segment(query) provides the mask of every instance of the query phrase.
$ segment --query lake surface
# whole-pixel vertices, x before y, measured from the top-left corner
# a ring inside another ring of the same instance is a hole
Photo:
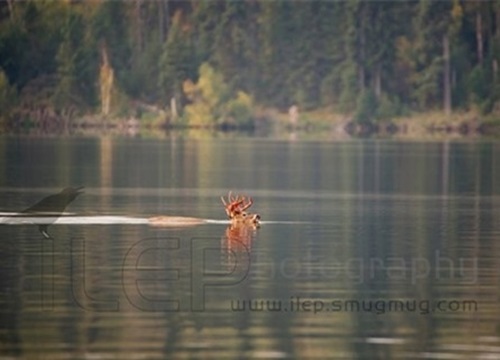
[[[310,141],[281,141],[255,138],[217,137],[210,139],[39,138],[5,137],[0,139],[0,213],[18,212],[67,186],[85,186],[85,191],[65,209],[85,221],[50,224],[46,239],[34,224],[0,225],[0,358],[45,359],[283,358],[390,359],[500,359],[500,143],[481,141],[453,142],[402,142],[382,140]],[[261,214],[263,222],[259,229],[230,229],[219,197],[230,190],[254,197],[252,210]],[[152,227],[146,219],[157,214],[206,218],[213,222],[189,227]]]

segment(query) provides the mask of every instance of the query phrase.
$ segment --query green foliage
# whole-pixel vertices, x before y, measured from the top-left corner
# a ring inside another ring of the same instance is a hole
[[[8,114],[10,109],[15,105],[16,101],[16,93],[15,88],[10,85],[8,80],[4,72],[0,68],[0,118],[2,118]]]
[[[353,63],[349,63],[344,66],[344,71],[342,72],[341,81],[342,85],[340,94],[339,105],[340,111],[345,112],[352,112],[356,107],[356,103],[358,96],[358,92],[359,92],[357,83],[358,79],[355,65]]]
[[[56,2],[41,2],[33,1],[12,2],[15,12],[11,17],[2,19],[0,26],[0,65],[11,82],[19,89],[33,79],[45,74],[53,73],[56,68],[55,58],[61,38],[59,30],[63,19],[64,4]]]
[[[160,73],[161,76],[159,59],[161,59],[162,49],[162,45],[157,36],[152,35],[149,41],[144,44],[144,48],[140,55],[133,60],[134,64],[130,70],[127,77],[127,88],[131,97],[139,99],[144,99],[150,102],[160,102],[162,100],[161,88],[159,82],[155,81]]]
[[[191,103],[185,107],[185,116],[190,126],[201,127],[213,127],[223,125],[248,126],[251,122],[252,109],[253,103],[252,98],[247,94],[241,91],[238,92],[236,97],[232,99],[230,90],[228,86],[224,81],[221,73],[214,70],[208,63],[204,63],[200,66],[198,83],[194,84],[190,81],[184,82],[184,90],[185,94]]]
[[[185,80],[194,78],[197,67],[194,51],[191,40],[191,35],[187,30],[183,30],[181,13],[177,13],[173,20],[167,40],[163,47],[160,59],[159,84],[162,91],[162,101],[167,104],[169,99],[173,97],[181,103],[183,99],[182,85]]]
[[[184,83],[184,93],[192,103],[185,107],[185,116],[189,125],[203,127],[212,127],[223,121],[223,105],[226,101],[228,97],[228,90],[227,86],[224,82],[221,74],[217,72],[208,63],[204,63],[200,66],[199,73],[199,78],[196,85],[189,81]]]
[[[56,57],[57,69],[57,77],[58,81],[52,99],[53,104],[56,109],[61,109],[72,106],[80,108],[85,108],[96,104],[96,90],[95,86],[96,78],[97,59],[96,55],[92,50],[92,46],[85,46],[85,24],[82,16],[76,12],[67,11],[66,16],[66,22],[61,31],[63,35],[63,39],[60,44]]]
[[[428,0],[421,0],[416,7],[416,15],[414,19],[414,29],[413,40],[414,46],[412,59],[411,59],[413,70],[410,81],[414,87],[412,98],[415,102],[419,110],[423,110],[441,105],[442,101],[443,86],[442,81],[444,68],[443,49],[443,40],[445,36],[450,36],[455,31],[457,26],[453,15],[455,10],[453,2],[436,2]]]
[[[376,116],[378,120],[388,121],[398,116],[402,116],[406,113],[406,109],[404,107],[401,103],[398,97],[391,97],[386,94],[382,94],[382,95],[378,101],[378,105],[377,112]]]
[[[451,89],[453,109],[476,107],[485,112],[498,112],[500,80],[500,5],[492,0],[478,2],[417,0],[408,2],[390,1],[318,1],[258,0],[254,1],[202,0],[157,2],[135,1],[64,2],[27,0],[3,5],[0,20],[0,66],[10,86],[16,90],[23,105],[31,102],[23,97],[43,94],[56,109],[71,106],[81,109],[98,109],[98,84],[101,46],[106,46],[122,108],[126,111],[128,98],[166,107],[174,97],[180,111],[187,103],[185,117],[190,123],[208,126],[251,123],[252,107],[256,104],[285,110],[294,104],[307,111],[323,107],[350,114],[360,121],[393,117],[406,109],[421,111],[443,107],[444,89]],[[444,39],[449,40],[449,57],[445,55]],[[191,80],[191,93],[184,85]],[[445,80],[447,65],[451,75]]]
[[[97,7],[91,20],[91,36],[97,41],[95,45],[97,51],[104,45],[108,50],[109,56],[109,60],[114,71],[114,75],[115,81],[119,89],[126,94],[137,94],[137,84],[133,81],[135,77],[130,75],[134,73],[135,69],[133,62],[133,53],[132,49],[134,36],[133,29],[130,25],[134,19],[130,16],[132,3],[128,3],[120,1],[102,1],[96,5]]]
[[[71,7],[68,3],[27,1],[18,3],[13,1],[11,16],[0,21],[0,63],[10,81],[23,95],[22,103],[36,105],[38,101],[44,106],[52,104],[56,109],[70,105],[81,107],[91,106],[95,104],[95,81],[96,67],[91,55],[93,46],[84,40],[88,22],[88,18],[84,18],[80,13],[80,7]],[[36,89],[35,93],[30,89]],[[55,78],[56,82],[51,81]]]
[[[225,79],[229,86],[234,89],[240,88],[254,90],[254,79],[258,77],[257,72],[255,55],[258,53],[257,43],[254,37],[257,30],[257,25],[255,17],[257,8],[255,3],[247,3],[240,1],[226,1],[215,5],[222,5],[218,13],[212,20],[217,22],[212,33],[213,35],[211,39],[212,47],[210,57],[211,62],[219,69],[223,70]]]
[[[246,93],[242,91],[238,91],[236,98],[230,99],[226,105],[226,112],[227,110],[226,118],[229,123],[235,125],[239,127],[251,127],[253,124],[253,101],[251,96]]]
[[[397,98],[392,99],[386,94],[382,94],[378,99],[373,90],[366,90],[357,98],[357,105],[354,114],[353,120],[359,123],[372,123],[380,120],[387,121],[395,117],[403,114],[403,109]]]
[[[486,100],[490,95],[490,91],[488,81],[488,77],[492,74],[488,74],[486,70],[481,66],[476,66],[470,73],[468,78],[468,82],[471,99],[473,103],[479,104]]]
[[[353,120],[359,123],[366,123],[370,122],[374,120],[378,109],[378,102],[376,96],[372,90],[366,90],[359,96],[356,109]]]

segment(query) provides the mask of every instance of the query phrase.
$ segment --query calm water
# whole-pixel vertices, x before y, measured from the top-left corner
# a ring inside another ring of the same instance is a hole
[[[484,142],[428,143],[383,141],[295,142],[232,138],[151,140],[131,139],[1,138],[0,143],[0,212],[17,212],[69,185],[85,185],[85,193],[71,203],[66,211],[82,216],[118,216],[102,220],[107,224],[54,224],[48,227],[51,239],[44,238],[35,225],[0,225],[0,358],[36,359],[290,358],[385,359],[500,359],[500,143]],[[156,228],[145,223],[150,216],[165,214],[220,220],[226,219],[219,198],[230,190],[247,193],[255,199],[252,210],[260,213],[264,222],[260,229],[230,229],[224,221],[190,227]],[[140,223],[121,223],[132,217]]]

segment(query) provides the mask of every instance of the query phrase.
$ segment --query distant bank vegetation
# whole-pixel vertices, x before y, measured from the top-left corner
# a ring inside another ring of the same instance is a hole
[[[441,123],[460,114],[461,124],[474,128],[485,119],[488,126],[497,124],[500,117],[500,1],[358,1],[213,0],[207,1],[18,1],[8,0],[0,3],[0,120],[3,127],[41,126],[45,127],[70,126],[76,122],[91,124],[109,123],[122,119],[150,126],[218,128],[253,128],[260,120],[290,122],[292,126],[323,126],[329,117],[317,117],[327,111],[352,127],[377,128],[389,121],[402,129],[401,119],[409,118],[408,122],[422,121],[422,114],[439,114],[439,120],[427,126],[449,126]]]

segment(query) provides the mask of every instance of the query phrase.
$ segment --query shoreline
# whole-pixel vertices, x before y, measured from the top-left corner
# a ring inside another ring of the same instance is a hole
[[[141,118],[131,117],[108,117],[97,114],[71,118],[64,115],[52,114],[51,118],[41,118],[35,119],[25,118],[0,122],[0,133],[7,135],[32,134],[59,135],[95,135],[111,134],[131,136],[176,132],[234,133],[266,136],[294,134],[325,134],[335,138],[393,137],[398,138],[461,137],[500,137],[500,119],[492,116],[482,117],[475,111],[455,112],[448,115],[439,111],[412,114],[385,121],[354,122],[350,116],[336,113],[328,109],[318,109],[301,113],[296,119],[291,119],[289,114],[270,108],[256,110],[253,123],[243,126],[230,123],[224,123],[206,127],[194,126],[180,122],[173,123],[166,118],[165,113],[149,113]]]

